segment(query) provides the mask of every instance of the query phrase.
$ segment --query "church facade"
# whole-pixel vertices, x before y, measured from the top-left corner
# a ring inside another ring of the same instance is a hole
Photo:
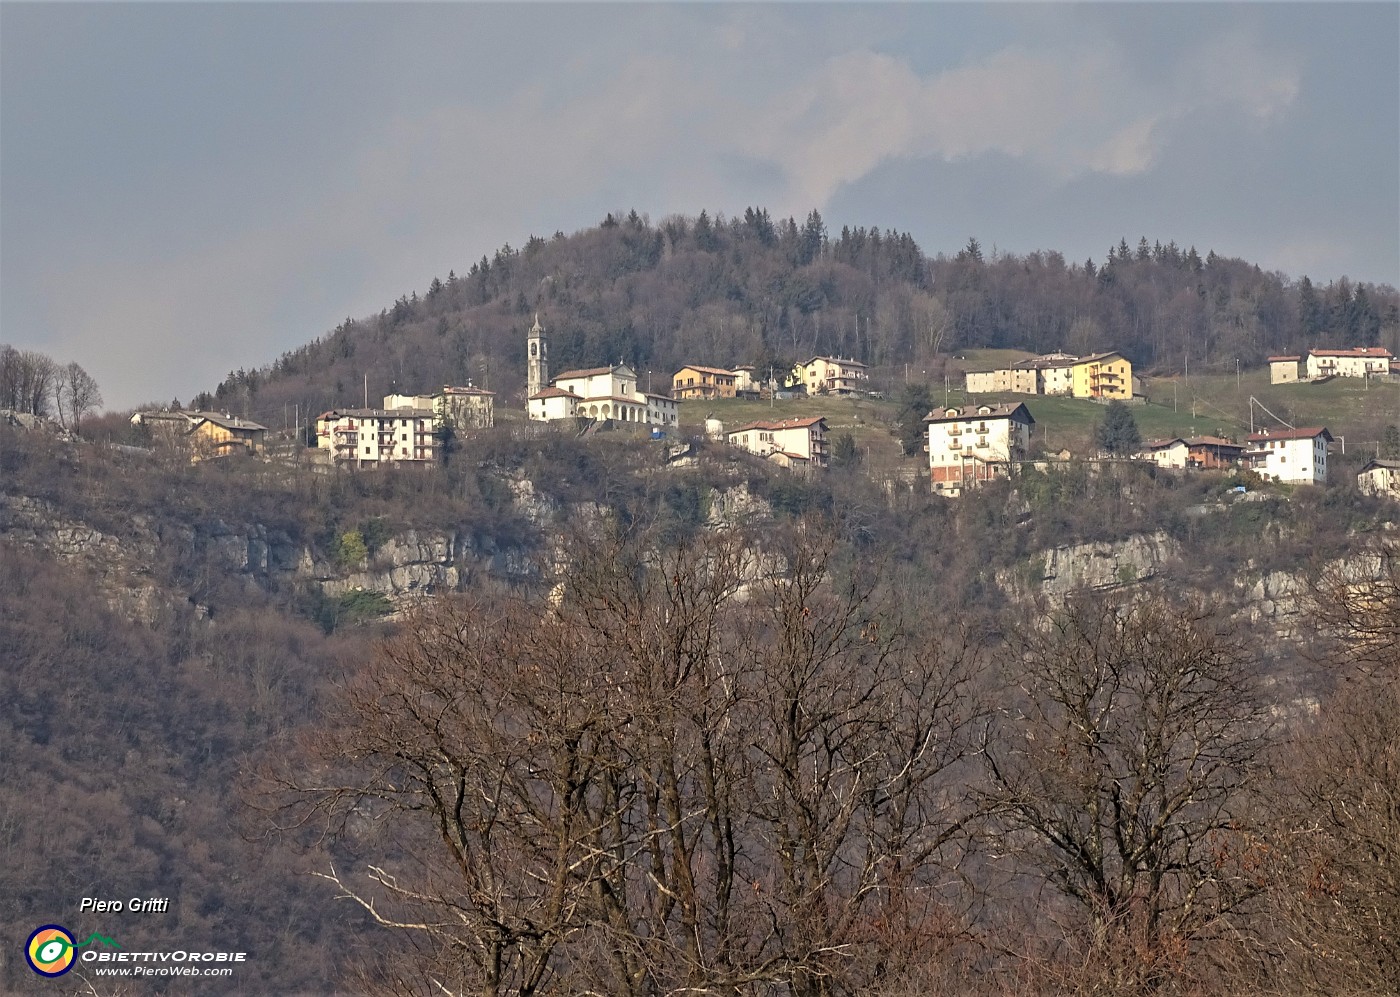
[[[551,421],[581,417],[596,420],[668,428],[678,425],[678,404],[672,397],[639,391],[637,372],[626,364],[566,371],[550,380],[548,373],[548,337],[537,316],[527,336],[527,412],[531,421]]]

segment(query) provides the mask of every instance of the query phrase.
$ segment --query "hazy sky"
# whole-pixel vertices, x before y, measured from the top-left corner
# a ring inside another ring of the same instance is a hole
[[[734,214],[753,204],[800,218],[817,206],[830,226],[875,225],[911,231],[929,255],[955,252],[974,234],[988,250],[1058,249],[1074,260],[1101,259],[1118,238],[1178,241],[1324,283],[1341,276],[1400,285],[1400,4],[642,5],[28,3],[0,2],[0,340],[82,363],[100,382],[110,408],[194,395],[234,368],[258,366],[330,329],[344,317],[369,315],[507,243],[593,225],[609,211]]]

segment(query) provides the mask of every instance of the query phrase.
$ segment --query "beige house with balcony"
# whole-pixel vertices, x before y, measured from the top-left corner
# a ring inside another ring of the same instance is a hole
[[[686,365],[673,375],[671,396],[678,400],[697,400],[737,397],[737,377],[733,371],[697,365]]]
[[[1348,349],[1310,349],[1306,360],[1307,376],[1311,379],[1331,376],[1354,377],[1366,377],[1372,375],[1383,375],[1388,373],[1392,356],[1389,350],[1382,347],[1364,347]]]
[[[317,448],[329,452],[334,461],[362,467],[402,463],[415,464],[431,464],[436,457],[435,416],[431,408],[403,407],[376,409],[338,409],[322,413],[317,420]],[[406,396],[387,396],[386,400],[401,399]]]
[[[806,362],[795,365],[789,378],[789,383],[804,385],[809,395],[827,394],[834,395],[851,395],[864,391],[863,383],[869,378],[866,365],[856,360],[817,356]]]

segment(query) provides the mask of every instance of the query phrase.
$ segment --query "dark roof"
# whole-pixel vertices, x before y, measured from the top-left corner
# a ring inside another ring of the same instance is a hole
[[[936,408],[925,417],[924,421],[930,423],[992,418],[992,419],[1007,418],[1016,419],[1020,416],[1020,420],[1033,425],[1035,421],[1023,403],[1007,403],[994,405],[983,405],[951,406],[944,408]]]
[[[246,419],[214,413],[196,413],[194,419],[196,426],[203,420],[228,429],[239,429],[259,431],[266,431],[266,427]]]
[[[1222,438],[1206,436],[1189,438],[1185,441],[1189,447],[1203,447],[1207,446],[1211,447],[1230,448],[1243,450],[1245,446]]]

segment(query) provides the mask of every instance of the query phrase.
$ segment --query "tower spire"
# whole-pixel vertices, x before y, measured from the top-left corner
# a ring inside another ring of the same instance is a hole
[[[536,311],[534,323],[527,335],[527,397],[532,397],[548,386],[548,338],[546,332],[539,319],[539,313]]]

